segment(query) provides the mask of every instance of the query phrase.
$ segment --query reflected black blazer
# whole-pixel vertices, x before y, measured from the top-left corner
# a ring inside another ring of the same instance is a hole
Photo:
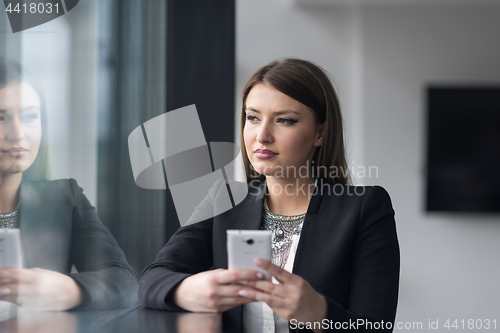
[[[21,239],[27,268],[36,267],[52,270],[68,275],[73,278],[82,289],[84,296],[84,303],[75,309],[103,309],[129,306],[137,301],[137,275],[135,271],[127,262],[124,254],[109,231],[101,222],[96,211],[74,179],[62,179],[53,181],[21,182],[21,208],[20,221]],[[78,272],[71,273],[73,264]]]
[[[318,186],[310,201],[297,250],[292,273],[299,275],[309,282],[313,288],[324,296],[327,302],[327,319],[341,323],[365,319],[374,322],[394,323],[398,296],[400,257],[393,210],[389,194],[380,186],[346,186],[338,184],[334,186],[318,178]],[[139,284],[139,299],[145,307],[175,311],[181,310],[172,300],[173,291],[183,279],[193,274],[210,269],[227,268],[226,229],[258,229],[261,223],[263,199],[267,189],[266,182],[249,184],[249,193],[243,202],[223,214],[195,224],[181,227],[160,252],[155,262],[146,267]],[[223,331],[234,333],[242,332],[242,305],[223,314]],[[212,189],[207,198],[216,202],[219,191]],[[371,331],[359,326],[357,332]],[[374,328],[374,332],[393,331]]]

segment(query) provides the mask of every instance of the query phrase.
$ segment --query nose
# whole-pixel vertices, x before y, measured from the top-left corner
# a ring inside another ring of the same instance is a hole
[[[21,120],[16,118],[12,120],[12,122],[6,126],[6,137],[7,141],[13,142],[17,142],[21,141],[25,139],[24,127],[21,122]]]
[[[257,135],[257,141],[262,144],[269,143],[273,143],[274,139],[272,131],[272,126],[266,123],[262,123],[259,127]]]

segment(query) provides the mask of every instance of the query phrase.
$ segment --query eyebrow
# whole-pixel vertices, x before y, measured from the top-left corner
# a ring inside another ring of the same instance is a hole
[[[288,113],[292,113],[300,116],[301,114],[299,112],[292,110],[288,109],[286,110],[282,110],[273,112],[273,114],[278,115],[280,115]],[[245,110],[245,113],[247,110],[252,111],[258,113],[260,113],[261,112],[253,108],[249,107],[248,106]]]
[[[32,110],[30,109],[35,109],[39,110],[41,109],[37,106],[33,105],[29,106],[28,106],[21,109],[21,113],[23,111]],[[7,113],[7,109],[0,109],[0,113],[4,114]]]
[[[38,109],[38,110],[41,108],[35,105],[31,105],[26,107],[25,107],[20,110],[23,111],[24,111],[32,109]]]

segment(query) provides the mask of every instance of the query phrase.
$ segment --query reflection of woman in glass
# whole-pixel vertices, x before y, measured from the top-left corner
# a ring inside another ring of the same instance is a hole
[[[46,143],[44,98],[41,89],[33,78],[23,72],[19,64],[0,58],[0,228],[20,228],[23,252],[26,268],[0,268],[0,300],[16,303],[22,306],[43,310],[59,310],[93,308],[105,308],[126,306],[134,302],[137,284],[136,273],[128,264],[124,255],[111,234],[99,219],[95,209],[84,195],[83,191],[73,179],[46,181],[47,147]]]
[[[224,329],[229,332],[288,332],[289,328],[300,327],[299,322],[319,333],[322,329],[353,328],[349,324],[369,321],[372,325],[358,325],[355,331],[391,331],[396,309],[399,280],[399,249],[392,206],[387,192],[379,186],[357,187],[348,185],[348,173],[344,151],[342,121],[337,96],[325,72],[310,62],[296,59],[287,59],[271,63],[257,70],[249,79],[243,91],[240,135],[249,191],[245,200],[233,209],[211,219],[180,228],[159,254],[155,262],[146,268],[139,284],[139,298],[145,306],[161,309],[200,312],[225,312],[223,316]],[[257,264],[271,273],[274,281],[266,281],[255,271],[227,270],[226,229],[260,229],[273,230],[273,263],[261,260]],[[215,202],[225,191],[212,189],[208,198]]]

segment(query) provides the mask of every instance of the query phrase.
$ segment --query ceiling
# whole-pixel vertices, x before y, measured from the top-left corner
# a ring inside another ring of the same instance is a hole
[[[413,5],[438,6],[445,5],[449,6],[454,5],[489,5],[500,6],[500,0],[291,0],[300,6],[313,6],[332,7],[345,6],[368,5],[372,6],[375,5]]]

